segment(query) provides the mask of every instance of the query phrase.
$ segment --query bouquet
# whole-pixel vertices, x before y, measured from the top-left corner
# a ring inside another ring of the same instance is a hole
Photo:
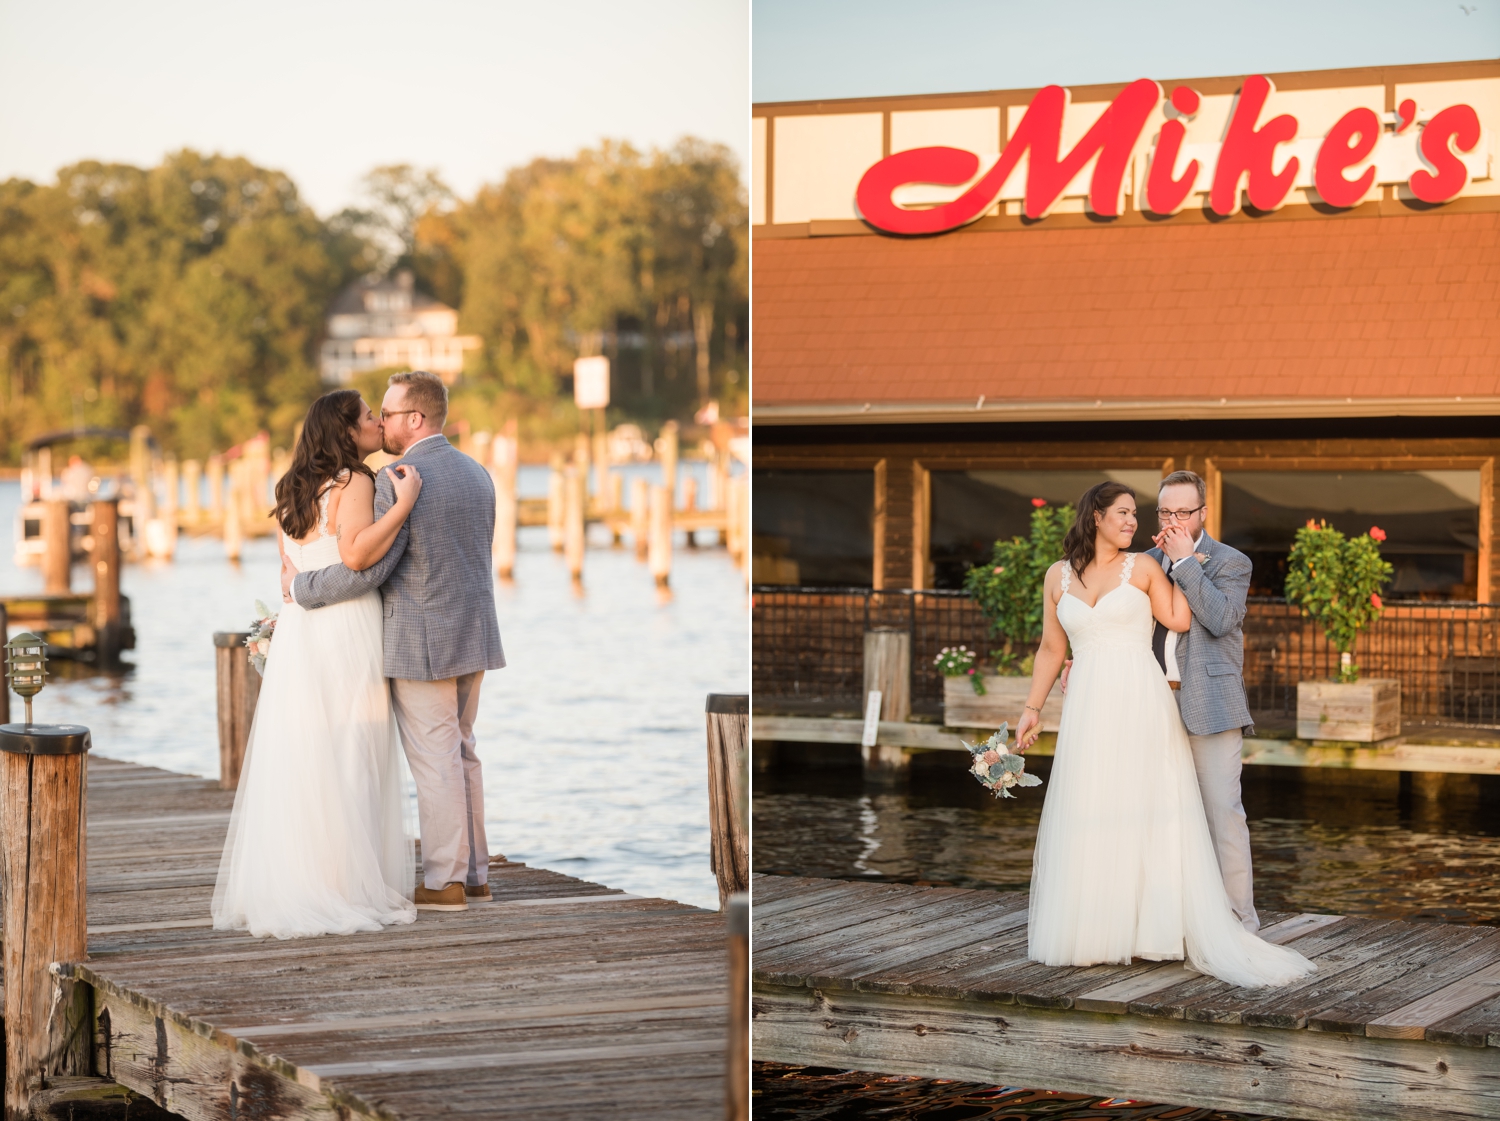
[[[971,773],[997,797],[1014,798],[1009,789],[1014,786],[1030,787],[1042,784],[1042,780],[1034,775],[1026,773],[1024,756],[1007,752],[1008,722],[1003,724],[983,745],[974,745],[962,740],[972,755]]]
[[[977,671],[975,653],[964,646],[944,647],[934,660],[934,665],[944,677],[954,677],[967,676],[975,693],[979,695],[985,695],[987,691],[981,676]]]
[[[264,675],[265,666],[278,616],[274,613],[262,602],[257,599],[255,607],[258,616],[251,625],[245,644],[250,653],[250,661],[259,674]]]

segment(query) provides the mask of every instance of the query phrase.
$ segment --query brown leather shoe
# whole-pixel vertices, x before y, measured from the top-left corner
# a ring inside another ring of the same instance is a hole
[[[463,882],[451,882],[439,890],[427,889],[424,884],[417,886],[415,894],[415,906],[417,910],[452,911],[467,911],[468,904]]]
[[[493,897],[487,884],[482,885],[470,885],[465,887],[465,895],[468,903],[473,904],[488,903],[493,902]]]

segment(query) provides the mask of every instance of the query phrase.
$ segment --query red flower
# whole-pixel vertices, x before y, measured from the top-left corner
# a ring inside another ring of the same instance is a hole
[[[1371,600],[1372,605],[1377,609],[1383,609],[1383,606],[1381,598],[1378,594],[1372,593]]]
[[[1316,529],[1317,527],[1315,520],[1309,519],[1306,523],[1306,528],[1311,529]]]
[[[1369,532],[1369,536],[1377,542],[1382,542],[1386,540],[1387,536],[1386,532],[1381,529],[1377,526],[1372,526]]]
[[[1046,499],[1040,497],[1031,499],[1031,504],[1036,508],[1040,508],[1046,505]]]

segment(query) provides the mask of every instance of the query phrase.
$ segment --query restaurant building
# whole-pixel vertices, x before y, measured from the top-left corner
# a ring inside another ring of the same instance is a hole
[[[1487,603],[1500,595],[1493,474],[1500,447],[1500,200],[1495,133],[1500,126],[1500,61],[764,105],[754,107],[754,583],[768,589],[954,590],[996,539],[1024,532],[1035,500],[1063,504],[1106,477],[1134,485],[1143,514],[1137,548],[1149,545],[1157,480],[1174,468],[1197,470],[1209,485],[1210,532],[1253,558],[1253,595],[1278,597],[1295,528],[1316,517],[1354,534],[1379,524],[1394,571],[1390,598],[1436,604]],[[758,622],[757,695],[763,694],[763,629]]]

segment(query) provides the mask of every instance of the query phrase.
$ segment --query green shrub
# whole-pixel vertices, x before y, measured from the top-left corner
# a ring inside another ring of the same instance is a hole
[[[1319,620],[1330,642],[1340,654],[1339,682],[1350,683],[1358,680],[1359,667],[1346,657],[1352,650],[1359,632],[1379,617],[1384,608],[1378,591],[1389,581],[1394,569],[1380,554],[1379,545],[1387,536],[1378,526],[1357,537],[1349,538],[1323,521],[1309,521],[1297,533],[1289,556],[1285,593],[1287,601],[1300,607],[1302,615]]]
[[[1044,581],[1048,569],[1063,556],[1062,541],[1076,514],[1072,506],[1051,507],[1036,499],[1028,536],[996,541],[989,562],[969,568],[963,585],[985,616],[992,633],[1005,641],[1002,649],[991,653],[1001,674],[1022,672],[1030,659],[1023,659],[1014,647],[1039,642],[1042,633]]]

